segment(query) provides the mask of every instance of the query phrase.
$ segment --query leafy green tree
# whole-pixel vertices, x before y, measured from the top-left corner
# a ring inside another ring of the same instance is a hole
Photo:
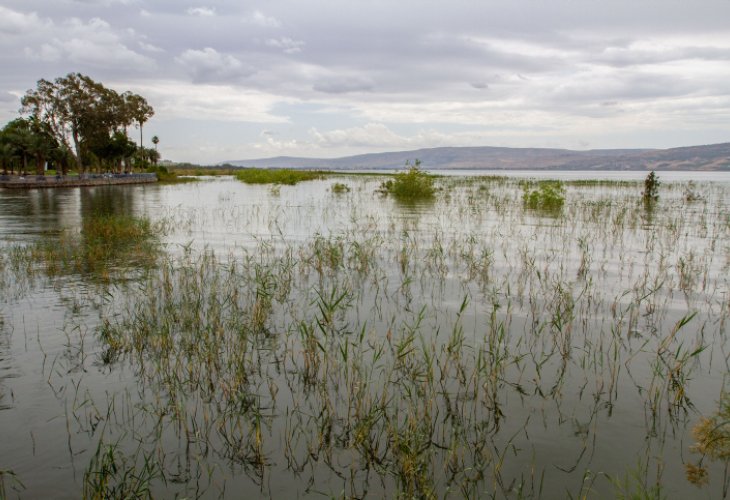
[[[21,100],[22,106],[21,111],[28,113],[36,119],[47,124],[59,142],[63,143],[69,150],[74,146],[77,168],[83,172],[82,157],[82,142],[85,134],[93,124],[93,115],[94,108],[97,104],[100,87],[96,82],[78,73],[72,73],[65,77],[57,78],[54,83],[44,79],[38,80],[36,90],[29,90]]]
[[[117,146],[124,142],[124,149],[129,145],[119,138],[114,139],[116,134],[121,133],[126,137],[127,128],[135,122],[140,129],[140,144],[142,140],[142,126],[154,114],[154,110],[142,96],[129,92],[119,93],[79,73],[71,73],[52,82],[43,79],[39,80],[35,89],[28,90],[22,101],[21,112],[26,113],[45,125],[57,142],[64,154],[71,153],[78,170],[82,173],[91,163],[106,164],[118,162],[119,154]]]
[[[7,124],[3,130],[5,139],[11,150],[13,156],[19,160],[18,170],[24,174],[27,172],[28,162],[32,155],[31,151],[33,139],[33,134],[29,120],[22,118],[17,118]]]
[[[0,142],[0,147],[2,148],[3,168],[6,172],[8,163],[12,167],[15,159],[19,160],[20,168],[23,172],[27,171],[29,160],[34,159],[36,174],[43,175],[47,161],[56,161],[61,159],[61,148],[47,125],[32,117],[30,118],[19,118],[8,123],[2,130]]]
[[[0,164],[4,175],[8,175],[8,167],[10,167],[10,172],[14,173],[14,164],[17,159],[13,145],[9,140],[4,128],[0,133]]]
[[[122,130],[114,132],[111,136],[102,137],[94,143],[91,153],[96,157],[99,164],[107,171],[121,172],[124,166],[128,166],[132,157],[137,149],[136,144],[128,138]]]

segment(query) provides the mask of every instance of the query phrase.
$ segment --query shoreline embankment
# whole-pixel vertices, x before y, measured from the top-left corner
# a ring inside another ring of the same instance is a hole
[[[75,187],[106,185],[116,185],[150,183],[158,182],[157,174],[153,173],[136,173],[134,174],[81,174],[77,176],[39,176],[35,175],[19,176],[0,175],[0,188],[20,189]]]

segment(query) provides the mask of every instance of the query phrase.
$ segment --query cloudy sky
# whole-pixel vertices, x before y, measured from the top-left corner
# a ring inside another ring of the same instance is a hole
[[[425,147],[475,145],[585,149],[624,147],[667,147],[730,142],[730,0],[277,0],[240,2],[216,0],[3,0],[0,7],[0,122],[17,117],[20,97],[41,78],[51,79],[79,71],[119,91],[131,90],[145,96],[157,112],[145,128],[145,136],[159,135],[163,158],[204,163],[283,155],[327,157]]]

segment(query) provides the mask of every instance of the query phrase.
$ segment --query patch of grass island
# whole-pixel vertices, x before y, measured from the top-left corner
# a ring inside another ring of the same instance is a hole
[[[323,178],[328,173],[323,171],[312,171],[306,170],[284,169],[247,168],[238,171],[234,174],[238,180],[248,184],[275,184],[294,185],[300,182],[314,180]]]

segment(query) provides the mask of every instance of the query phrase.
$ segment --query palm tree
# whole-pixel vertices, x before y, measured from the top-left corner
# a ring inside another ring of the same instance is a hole
[[[146,149],[146,156],[147,158],[152,164],[156,166],[160,158],[160,156],[159,152],[155,149],[154,150],[150,148],[151,149]]]
[[[124,95],[125,105],[128,115],[135,122],[136,122],[140,130],[140,143],[139,148],[143,147],[143,124],[155,114],[153,109],[142,96],[131,93],[125,93]]]
[[[153,136],[151,140],[152,142],[155,146],[155,150],[157,151],[157,147],[159,142],[159,139],[157,135]]]

